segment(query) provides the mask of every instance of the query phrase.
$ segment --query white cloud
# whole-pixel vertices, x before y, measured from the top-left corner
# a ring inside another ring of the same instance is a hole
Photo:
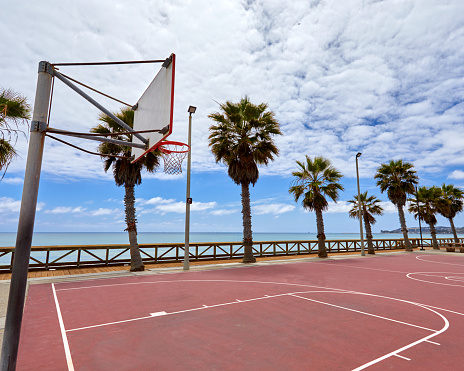
[[[65,207],[59,206],[61,207],[56,207],[52,209],[44,211],[45,214],[71,214],[82,213],[87,209],[80,206],[76,207]]]
[[[19,213],[20,211],[21,204],[21,200],[16,200],[10,197],[0,197],[0,213],[8,214],[9,213]],[[36,208],[37,211],[41,211],[45,205],[45,203],[43,202],[38,202]]]
[[[11,51],[0,65],[4,85],[13,86],[33,101],[37,61],[44,59],[55,61],[110,60],[165,58],[174,50],[178,58],[176,92],[174,115],[175,128],[171,139],[185,141],[187,122],[185,109],[193,100],[199,108],[194,116],[193,147],[193,170],[212,171],[223,167],[215,163],[207,144],[208,128],[211,122],[206,116],[219,108],[214,101],[237,100],[247,93],[254,102],[267,102],[281,123],[284,136],[276,139],[282,155],[261,173],[288,175],[302,154],[328,154],[348,177],[354,177],[352,156],[358,151],[364,152],[361,175],[372,173],[380,163],[394,156],[406,157],[423,170],[464,165],[464,151],[458,140],[464,132],[461,126],[464,106],[461,102],[463,81],[462,67],[464,35],[460,32],[464,2],[457,0],[425,3],[421,0],[370,2],[355,0],[341,4],[336,0],[277,2],[221,2],[210,8],[204,0],[181,3],[153,3],[141,0],[134,5],[101,1],[96,5],[88,3],[54,10],[40,26],[44,33],[60,35],[46,43],[37,43],[37,35],[28,28],[19,30],[10,23],[20,15],[26,22],[43,13],[42,2],[25,8],[15,1],[3,8],[6,49]],[[153,66],[140,65],[131,67],[110,66],[103,68],[65,68],[71,75],[130,103],[135,103],[153,76]],[[111,174],[104,174],[100,158],[79,152],[47,138],[43,169],[45,173],[71,178],[111,178]],[[64,129],[86,131],[97,122],[98,111],[61,84],[56,83],[51,120]],[[18,146],[20,157],[11,164],[11,172],[23,171],[28,145],[21,137]],[[96,143],[72,138],[72,142],[94,151]],[[161,167],[155,174],[145,174],[148,178],[169,179]],[[120,105],[98,97],[113,111]],[[199,40],[202,49],[190,44],[191,39]],[[24,41],[19,48],[14,41],[17,37]],[[54,1],[44,0],[52,8]]]
[[[170,202],[162,202],[156,205],[156,207],[151,209],[144,209],[140,211],[140,214],[161,213],[161,214],[170,213],[186,213],[186,206],[185,202],[172,202],[172,200],[167,200]],[[215,208],[218,204],[215,202],[194,202],[190,206],[190,212],[196,212],[209,210]]]
[[[2,179],[1,182],[7,184],[11,184],[15,185],[22,184],[23,182],[23,178],[15,177],[6,177]]]
[[[88,213],[92,216],[97,216],[112,215],[119,214],[121,210],[117,209],[100,208],[97,210],[95,210]]]
[[[328,202],[329,206],[327,211],[325,212],[330,213],[348,213],[351,208],[352,208],[352,204],[346,201],[337,201],[337,203],[330,201]]]
[[[273,215],[281,214],[293,211],[295,208],[295,206],[281,203],[274,203],[272,204],[263,204],[252,206],[252,214],[260,215],[269,214],[275,214]]]
[[[3,213],[19,213],[21,204],[21,200],[15,200],[9,197],[1,197],[0,200],[0,212]]]
[[[347,201],[337,201],[337,203],[330,201],[329,202],[329,207],[327,211],[327,213],[344,213],[348,214],[352,207],[352,204]],[[389,201],[382,201],[381,200],[380,205],[383,209],[384,214],[385,213],[397,213],[397,209],[394,204]]]
[[[161,197],[155,197],[147,200],[143,199],[137,199],[136,202],[142,206],[149,205],[162,205],[174,203],[176,201],[173,199],[165,199]]]
[[[174,51],[177,56],[177,66],[172,140],[186,141],[188,124],[187,107],[192,103],[199,108],[193,116],[192,144],[192,174],[199,177],[227,172],[226,167],[215,162],[208,145],[209,114],[218,110],[218,102],[237,101],[246,94],[256,103],[267,102],[281,124],[283,135],[275,139],[281,155],[268,166],[260,167],[260,174],[288,177],[295,168],[295,160],[303,160],[305,154],[327,156],[344,175],[343,181],[347,188],[356,176],[354,155],[362,151],[359,166],[362,183],[370,181],[379,165],[394,157],[412,161],[420,174],[422,184],[441,184],[444,179],[464,179],[464,150],[461,139],[464,135],[464,64],[464,35],[462,28],[463,1],[385,0],[381,1],[293,0],[289,2],[267,1],[218,1],[212,6],[205,0],[158,2],[139,0],[130,3],[121,1],[75,2],[63,8],[56,0],[43,0],[25,5],[20,1],[6,2],[2,9],[3,49],[10,51],[0,59],[0,74],[3,86],[13,88],[34,102],[38,61],[111,61],[164,58]],[[92,67],[61,67],[61,71],[132,105],[140,96],[160,66],[144,65]],[[101,159],[46,138],[41,179],[49,181],[92,181],[106,180],[105,187],[114,187],[111,170],[105,174]],[[58,81],[54,85],[50,125],[61,129],[85,132],[98,123],[99,111]],[[183,214],[186,205],[168,198],[178,196],[160,192],[155,194],[163,197],[137,201],[140,213],[163,213],[159,205]],[[15,147],[19,156],[13,161],[3,183],[18,184],[24,173],[28,143],[21,135]],[[143,174],[144,179],[155,179],[164,185],[185,182],[185,172],[179,176],[165,175],[162,164],[155,174]],[[240,206],[225,204],[205,209],[209,213],[224,214]],[[72,143],[94,151],[99,143],[65,137]],[[94,98],[114,112],[121,105],[90,93]],[[346,205],[333,205],[330,212],[346,213]],[[43,34],[56,36],[44,41],[37,35],[36,28]],[[16,27],[16,19],[36,27]],[[271,208],[256,210],[279,216]],[[102,205],[122,208],[122,196],[115,205]],[[213,200],[202,193],[194,198]],[[270,204],[288,201],[277,197]],[[397,211],[388,203],[388,212]],[[100,199],[92,207],[98,210]]]
[[[209,213],[212,215],[220,216],[225,215],[230,215],[238,212],[240,210],[234,209],[217,209],[219,210],[214,210]]]
[[[382,201],[380,204],[384,211],[384,213],[397,213],[398,211],[395,205],[390,201]],[[406,212],[406,209],[405,210]]]
[[[460,170],[455,170],[447,177],[450,179],[464,179],[464,171]]]

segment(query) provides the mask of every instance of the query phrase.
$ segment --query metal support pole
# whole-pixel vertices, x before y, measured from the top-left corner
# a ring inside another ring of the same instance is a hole
[[[10,288],[3,340],[1,363],[1,371],[7,371],[15,370],[17,358],[27,283],[28,270],[34,225],[43,153],[45,132],[37,125],[30,134],[27,159],[21,204]],[[47,121],[52,81],[52,68],[48,62],[40,62],[33,116],[33,121],[46,125]]]
[[[46,133],[54,133],[68,136],[81,138],[96,141],[116,144],[117,145],[145,149],[148,147],[144,144],[140,143],[134,143],[126,141],[109,138],[98,136],[94,136],[71,132],[59,129],[60,130],[54,129],[48,129]]]
[[[423,238],[421,224],[420,210],[419,205],[419,198],[418,189],[416,185],[416,197],[417,201],[418,215],[419,224],[420,234],[421,246],[420,250],[425,250],[423,246]]]
[[[187,175],[186,198],[186,208],[185,231],[185,244],[184,253],[183,270],[189,270],[190,266],[189,261],[189,241],[190,219],[190,190],[191,168],[191,135],[192,117],[192,113],[194,113],[197,108],[190,106],[188,111],[189,113],[188,143],[190,149],[188,153],[187,164]]]
[[[358,159],[361,155],[362,154],[358,152],[356,156],[356,167],[357,179],[358,199],[358,216],[360,224],[360,228],[361,246],[361,256],[365,256],[364,243],[363,235],[362,216],[361,206],[360,187],[359,176],[358,163]]]

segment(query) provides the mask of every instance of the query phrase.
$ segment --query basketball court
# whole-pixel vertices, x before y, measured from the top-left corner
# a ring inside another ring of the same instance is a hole
[[[159,274],[148,272],[117,278],[47,283],[30,285],[25,310],[18,357],[18,370],[185,370],[265,370],[340,369],[347,370],[378,369],[413,370],[462,369],[462,350],[461,337],[464,327],[464,256],[454,253],[440,254],[414,252],[374,256],[296,262],[264,263],[253,265],[236,265],[230,268]]]

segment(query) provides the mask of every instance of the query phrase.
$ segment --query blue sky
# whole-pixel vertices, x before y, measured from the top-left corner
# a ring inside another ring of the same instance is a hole
[[[464,103],[464,3],[460,0],[437,1],[427,0],[343,1],[330,0],[298,1],[147,1],[92,1],[68,2],[45,0],[41,2],[10,2],[2,7],[0,22],[4,51],[0,56],[0,86],[14,89],[34,101],[38,61],[75,62],[163,59],[175,52],[177,56],[173,140],[187,141],[188,105],[199,107],[193,116],[192,189],[191,230],[204,232],[241,231],[240,188],[229,179],[224,165],[216,164],[208,146],[209,114],[218,110],[217,102],[236,101],[247,94],[254,103],[267,102],[281,124],[282,136],[276,139],[281,155],[266,168],[260,168],[260,180],[251,190],[253,232],[316,232],[315,215],[304,210],[288,193],[296,160],[303,160],[305,155],[327,157],[344,175],[342,182],[345,188],[337,204],[332,203],[324,217],[326,232],[358,232],[358,221],[348,218],[348,200],[356,194],[355,154],[362,151],[360,162],[361,187],[384,201],[385,213],[374,226],[374,231],[399,228],[397,212],[375,185],[373,177],[380,163],[400,158],[413,163],[423,186],[451,183],[464,188]],[[105,174],[99,157],[82,153],[46,138],[35,231],[124,231],[123,188],[116,187],[110,174]],[[136,188],[138,224],[139,231],[184,231],[186,176],[166,176],[161,169],[156,174],[144,174],[143,183]],[[160,66],[140,65],[104,67],[61,67],[62,72],[124,101],[135,103],[158,70]],[[87,131],[97,123],[98,111],[62,84],[56,81],[49,126],[66,130]],[[16,145],[19,155],[0,184],[0,232],[15,232],[17,225],[28,142],[20,136]],[[94,151],[96,143],[72,138],[72,143]],[[112,111],[118,111],[120,104],[94,97]],[[460,214],[455,221],[456,226],[464,226],[464,217]],[[416,226],[417,222],[408,214],[408,226]],[[438,225],[449,225],[440,216]]]

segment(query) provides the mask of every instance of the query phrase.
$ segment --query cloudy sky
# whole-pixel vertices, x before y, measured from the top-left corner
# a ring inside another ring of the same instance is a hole
[[[385,215],[379,218],[374,231],[399,228],[396,210],[375,186],[374,173],[381,163],[400,158],[413,163],[423,186],[449,184],[464,187],[464,1],[455,0],[290,0],[285,2],[272,0],[168,1],[134,0],[130,1],[35,1],[23,0],[2,4],[0,15],[2,50],[0,57],[0,87],[17,90],[34,103],[38,62],[44,60],[54,63],[164,59],[174,52],[177,57],[173,140],[187,141],[188,107],[192,105],[199,107],[193,116],[192,187],[191,231],[241,231],[240,189],[229,179],[224,165],[216,164],[208,146],[209,114],[218,110],[218,102],[237,101],[247,94],[254,103],[267,102],[281,126],[283,135],[275,139],[281,155],[267,167],[260,168],[260,180],[251,191],[254,232],[316,232],[315,215],[303,210],[288,193],[296,160],[303,160],[305,155],[327,157],[343,174],[342,183],[345,189],[336,205],[332,203],[324,217],[326,232],[358,232],[359,223],[348,217],[348,200],[356,194],[355,154],[361,152],[360,164],[361,187],[384,201]],[[85,154],[46,138],[35,231],[124,231],[123,189],[115,185],[110,174],[105,174],[99,157]],[[139,231],[184,231],[186,176],[166,176],[161,168],[156,174],[144,174],[143,183],[136,188]],[[60,71],[130,104],[135,103],[159,69],[159,65],[61,67]],[[60,82],[55,82],[50,127],[76,131],[87,131],[98,122],[98,111]],[[16,147],[20,155],[12,164],[0,185],[0,231],[16,231],[28,143],[20,135]],[[71,139],[72,143],[94,151],[96,142]],[[114,112],[120,104],[98,96],[98,101]],[[464,227],[464,216],[457,216],[455,224]],[[411,216],[407,216],[408,226],[418,225]],[[438,225],[449,225],[440,217]]]

